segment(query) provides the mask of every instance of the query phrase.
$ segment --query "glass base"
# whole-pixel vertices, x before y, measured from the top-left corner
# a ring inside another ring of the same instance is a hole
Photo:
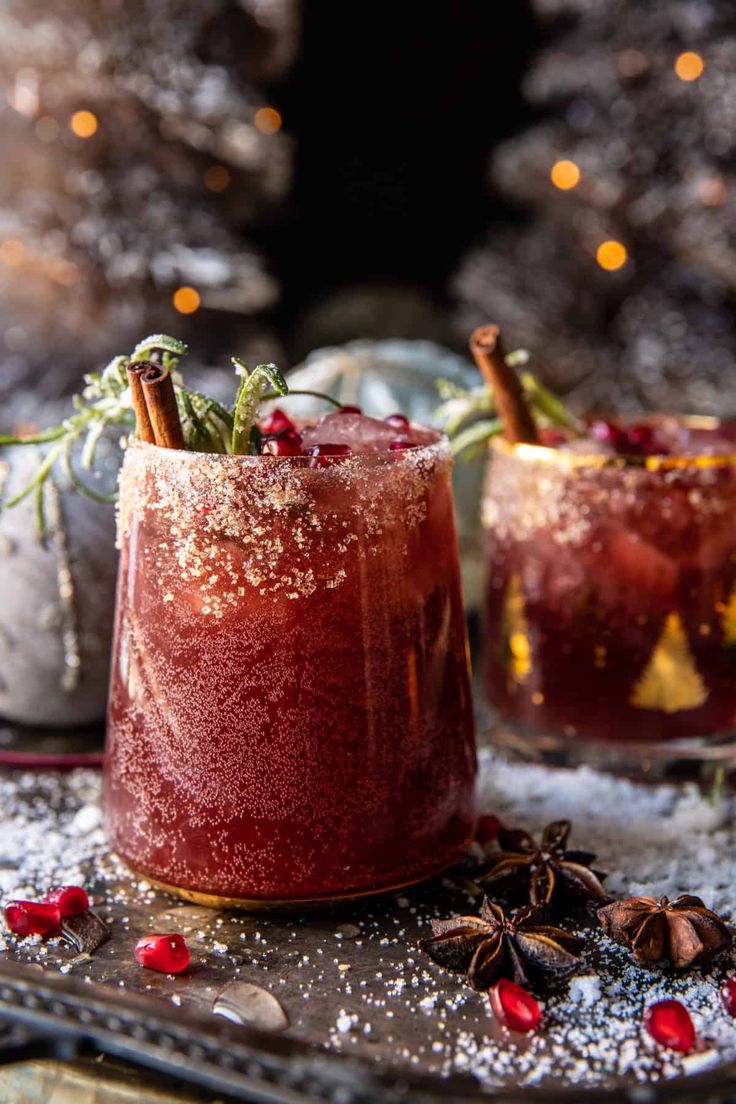
[[[660,741],[604,741],[581,737],[570,738],[562,735],[532,729],[510,720],[495,718],[488,729],[490,742],[508,757],[522,761],[543,763],[551,766],[573,768],[581,766],[642,781],[695,781],[707,786],[736,783],[736,732],[723,733],[708,737]]]
[[[438,865],[419,873],[408,879],[378,887],[306,898],[272,899],[223,896],[164,882],[149,875],[143,870],[134,868],[127,859],[116,851],[116,856],[136,877],[143,878],[152,886],[191,903],[214,909],[235,909],[248,912],[267,912],[314,911],[326,909],[348,902],[385,895],[417,885],[441,874],[452,866],[465,853],[473,838],[474,833],[463,844],[458,851]]]
[[[68,730],[27,726],[0,720],[0,765],[5,766],[37,770],[46,769],[67,770],[79,767],[100,767],[102,762],[104,739],[104,725],[98,725]]]

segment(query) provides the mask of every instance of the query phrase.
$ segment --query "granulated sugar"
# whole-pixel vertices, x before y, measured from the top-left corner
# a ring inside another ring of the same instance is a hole
[[[92,979],[118,985],[128,944],[151,923],[165,917],[170,930],[184,930],[191,943],[195,964],[190,977],[153,979],[144,971],[139,985],[178,1003],[208,1006],[219,986],[235,978],[271,989],[288,1012],[290,1034],[321,1047],[385,1065],[393,1063],[435,1074],[470,1074],[485,1086],[504,1084],[539,1085],[556,1081],[583,1086],[642,1083],[697,1072],[736,1058],[736,1024],[721,1005],[719,987],[735,966],[730,952],[704,970],[678,973],[637,967],[628,951],[608,941],[592,919],[589,933],[572,923],[570,929],[587,934],[588,944],[573,977],[543,996],[544,1016],[539,1032],[529,1037],[508,1032],[494,1020],[486,996],[473,992],[460,977],[437,968],[416,946],[429,931],[429,918],[477,912],[478,905],[451,874],[421,887],[319,916],[239,916],[183,906],[129,875],[108,853],[99,815],[100,782],[96,773],[81,771],[65,774],[0,773],[0,890],[1,898],[38,896],[54,883],[80,883],[92,888],[114,919],[112,940],[94,961],[74,968]],[[596,867],[609,873],[606,886],[611,895],[695,893],[731,922],[736,841],[732,797],[712,802],[694,788],[636,784],[583,769],[568,772],[508,763],[484,749],[480,756],[480,805],[510,827],[525,827],[535,835],[550,821],[568,817],[573,823],[571,846],[597,852]],[[685,1058],[657,1046],[641,1028],[644,1009],[663,997],[676,997],[688,1006],[698,1034],[698,1050]],[[72,955],[54,944],[6,936],[0,950],[59,969]]]

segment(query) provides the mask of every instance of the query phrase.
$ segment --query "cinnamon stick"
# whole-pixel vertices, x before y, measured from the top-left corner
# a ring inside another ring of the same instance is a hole
[[[527,404],[517,373],[506,362],[500,338],[500,328],[493,323],[476,329],[470,337],[470,348],[480,372],[493,393],[497,411],[503,425],[504,436],[512,443],[538,443],[539,439],[535,422]]]
[[[141,373],[151,366],[149,362],[139,362],[127,365],[127,372],[131,393],[132,403],[136,419],[137,434],[140,439],[148,443],[155,443],[155,436],[149,415],[141,380]]]
[[[155,444],[162,448],[185,449],[185,444],[175,396],[173,383],[169,370],[162,365],[154,363],[147,363],[140,374],[140,378],[146,406],[154,436]]]

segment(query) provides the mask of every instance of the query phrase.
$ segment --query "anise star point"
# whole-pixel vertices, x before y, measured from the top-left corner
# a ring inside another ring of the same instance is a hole
[[[489,868],[478,881],[485,891],[495,895],[517,897],[524,894],[533,906],[557,904],[566,896],[579,900],[591,900],[600,904],[610,900],[602,884],[606,875],[590,867],[596,856],[590,852],[567,849],[567,842],[571,829],[570,821],[560,820],[546,826],[539,845],[528,832],[500,828],[497,837],[502,850],[489,858]]]
[[[556,927],[543,923],[542,909],[529,907],[522,908],[512,915],[507,915],[501,906],[484,898],[480,917],[462,916],[449,920],[432,920],[433,936],[420,940],[420,947],[439,965],[450,970],[466,972],[469,984],[475,989],[487,990],[503,976],[525,986],[547,979],[562,977],[576,967],[583,944],[582,940]]]
[[[666,958],[677,969],[685,969],[706,964],[731,945],[732,935],[722,918],[706,907],[700,898],[690,895],[681,895],[672,902],[666,897],[636,896],[598,908],[598,918],[605,933],[616,942],[630,948],[634,958],[640,964],[653,965]]]

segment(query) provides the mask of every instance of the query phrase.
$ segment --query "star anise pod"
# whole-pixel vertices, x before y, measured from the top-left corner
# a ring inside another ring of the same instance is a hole
[[[525,831],[500,828],[498,835],[501,851],[489,857],[490,868],[477,880],[486,892],[512,898],[525,897],[534,905],[561,904],[566,897],[604,902],[610,899],[601,884],[606,875],[589,867],[596,857],[590,852],[566,849],[566,844],[571,828],[569,820],[559,820],[545,827],[540,845]]]
[[[630,947],[636,962],[654,964],[666,957],[674,967],[680,969],[706,964],[732,944],[732,936],[724,921],[696,896],[682,895],[672,902],[666,897],[659,899],[648,896],[638,896],[606,905],[598,910],[598,916],[605,933],[618,943]]]
[[[563,976],[576,966],[583,944],[582,940],[556,927],[540,922],[542,909],[525,907],[509,917],[500,906],[484,897],[480,917],[462,916],[446,920],[431,920],[433,936],[420,941],[421,948],[439,965],[449,970],[466,971],[469,984],[477,990],[488,990],[499,978],[504,977],[523,985]]]

